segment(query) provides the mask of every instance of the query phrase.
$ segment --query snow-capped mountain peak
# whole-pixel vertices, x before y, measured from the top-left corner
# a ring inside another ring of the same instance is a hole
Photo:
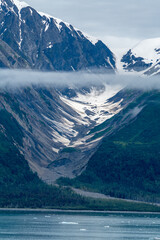
[[[70,24],[65,22],[62,20],[58,18],[56,18],[48,14],[41,12],[37,12],[44,18],[45,18],[50,21],[53,20],[57,27],[60,32],[62,28],[62,24],[61,26],[62,22],[64,24],[69,28],[70,28]],[[46,23],[44,20],[44,25]],[[48,30],[48,29],[49,28],[45,29]],[[48,25],[49,27],[49,24]]]
[[[11,0],[11,1],[15,6],[16,4],[16,8],[17,7],[20,12],[22,8],[30,7],[29,6],[26,2],[15,0]]]
[[[155,38],[151,39],[147,39],[142,41],[138,44],[132,49],[132,53],[137,57],[142,57],[146,63],[150,63],[151,62],[156,63],[160,58],[160,38]]]
[[[82,37],[88,39],[91,43],[95,45],[99,40],[95,37],[89,35],[81,31],[80,30],[80,29],[74,27],[70,24],[60,19],[50,15],[43,12],[37,12],[43,17],[45,17],[50,20],[53,19],[53,21],[54,21],[56,25],[60,32],[62,28],[62,24],[66,25],[66,27],[70,29],[72,32],[73,28],[82,39]]]
[[[103,68],[107,71],[114,73],[115,71],[115,59],[114,55],[106,45],[101,41],[89,36],[81,31],[73,27],[72,25],[50,15],[37,11],[25,3],[17,0],[1,0],[0,5],[0,39],[6,43],[17,53],[22,56],[33,69],[63,71],[74,71],[83,69],[96,68],[100,69]]]
[[[9,12],[10,10],[14,11],[13,6],[14,6],[18,9],[19,13],[23,8],[29,7],[29,6],[26,2],[22,1],[14,0],[0,0],[1,10],[3,5],[4,6],[8,9]]]
[[[160,38],[151,38],[153,39],[148,39],[144,40],[139,43],[134,47],[127,52],[122,58],[121,62],[123,63],[123,66],[126,71],[136,72],[140,72],[142,74],[153,75],[158,73],[160,69]]]

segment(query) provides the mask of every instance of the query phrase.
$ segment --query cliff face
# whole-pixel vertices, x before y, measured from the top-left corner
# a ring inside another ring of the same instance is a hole
[[[0,68],[9,68],[9,69],[13,68],[17,69],[26,68],[24,69],[30,68],[30,67],[27,61],[15,52],[9,45],[4,42],[5,41],[0,40]]]
[[[108,47],[101,42],[84,34],[80,31],[76,29],[71,25],[46,14],[37,12],[36,10],[24,3],[14,0],[2,0],[0,3],[0,39],[7,43],[13,51],[25,61],[26,61],[31,68],[42,70],[65,71],[82,70],[80,69],[96,68],[100,69],[102,68],[111,73],[115,73],[115,59],[113,54]],[[24,69],[26,64],[21,64]]]
[[[21,128],[23,135],[23,144],[19,145],[15,138],[10,137],[18,150],[22,153],[32,169],[45,181],[51,182],[61,176],[73,177],[81,173],[85,168],[89,158],[92,154],[97,146],[101,138],[96,140],[92,139],[92,135],[88,135],[88,131],[93,127],[97,125],[107,118],[109,118],[121,110],[121,99],[110,102],[105,102],[109,99],[104,96],[104,89],[98,89],[99,93],[89,87],[88,92],[82,93],[84,91],[77,89],[73,89],[72,95],[69,89],[57,89],[55,86],[49,87],[47,85],[42,87],[32,86],[20,88],[13,91],[0,89],[0,110],[8,112]],[[71,25],[51,16],[37,11],[25,3],[14,0],[0,0],[0,68],[29,69],[48,71],[72,71],[96,69],[104,71],[108,73],[115,73],[115,57],[108,47],[99,40],[88,36]],[[96,105],[95,99],[99,99],[102,93],[103,101],[98,105]],[[6,127],[2,122],[1,127],[2,134],[5,134]],[[10,127],[10,134],[12,137],[12,131]],[[24,81],[22,76],[22,82]]]

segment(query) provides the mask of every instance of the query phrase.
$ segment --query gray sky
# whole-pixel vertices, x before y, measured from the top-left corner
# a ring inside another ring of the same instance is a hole
[[[146,38],[160,37],[160,16],[159,12],[160,6],[160,0],[102,0],[25,0],[28,4],[40,11],[48,13],[65,21],[70,23],[74,26],[87,33],[101,39],[110,46],[112,50],[116,50],[121,49],[132,47],[138,42]]]

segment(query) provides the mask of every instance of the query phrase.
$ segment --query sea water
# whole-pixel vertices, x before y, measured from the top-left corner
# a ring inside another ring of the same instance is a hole
[[[0,211],[0,240],[46,240],[98,240],[102,239],[109,240],[147,240],[156,240],[160,239],[160,214],[143,214],[121,213],[79,213],[75,212],[70,213],[66,212],[35,212],[21,211],[23,212],[16,211],[12,212],[6,211]]]

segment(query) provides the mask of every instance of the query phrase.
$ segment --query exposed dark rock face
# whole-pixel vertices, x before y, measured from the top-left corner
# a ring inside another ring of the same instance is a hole
[[[78,70],[92,68],[96,68],[100,69],[103,68],[109,72],[114,73],[115,71],[115,59],[113,54],[108,47],[99,40],[92,39],[73,27],[72,25],[65,23],[60,20],[39,12],[27,5],[16,0],[2,0],[0,3],[0,38],[5,42],[22,58],[27,61],[28,64],[31,68],[41,70],[68,71]],[[21,66],[25,68],[25,64]]]
[[[144,40],[138,44],[133,48],[128,51],[128,52],[124,54],[121,60],[122,65],[123,63],[123,68],[125,71],[143,74],[148,76],[155,75],[159,74],[160,70],[160,38],[151,38],[153,39],[148,39]]]
[[[5,41],[0,40],[0,68],[10,68],[10,69],[14,68],[18,69],[19,68],[30,68],[30,67],[26,60],[16,53],[13,49],[8,46],[9,45],[4,42]]]
[[[87,103],[72,100],[76,95],[77,89],[66,88],[59,91],[54,87],[39,87],[31,86],[27,88],[21,88],[15,91],[6,91],[0,88],[0,110],[4,110],[11,115],[21,128],[24,136],[23,141],[23,146],[19,145],[13,135],[12,142],[23,155],[28,162],[33,171],[37,172],[40,177],[45,181],[52,182],[60,176],[74,177],[81,173],[85,168],[89,158],[95,150],[101,138],[96,140],[87,135],[89,130],[98,124],[98,120],[105,115],[109,117],[115,114],[121,109],[121,102],[119,98],[116,102],[106,103],[107,97],[104,102],[104,108],[99,110],[97,106],[88,103],[90,110],[86,109]],[[19,69],[31,69],[47,71],[60,71],[97,70],[102,70],[108,73],[115,73],[115,57],[109,48],[100,41],[85,35],[71,25],[60,20],[39,12],[22,2],[15,0],[0,0],[0,68]],[[85,94],[90,93],[90,87],[85,87]],[[1,125],[0,131],[5,132],[5,126]],[[82,111],[78,110],[77,104],[81,104]],[[84,89],[77,90],[82,93]],[[10,128],[11,137],[12,132]]]
[[[132,50],[129,50],[122,58],[121,62],[124,63],[123,66],[123,67],[125,70],[138,72],[143,71],[150,67],[153,64],[151,63],[145,63],[144,58],[140,57],[136,57],[132,52]]]
[[[105,134],[101,133],[99,129],[94,131],[94,133],[90,132],[94,127],[98,125],[100,119],[102,120],[109,118],[121,110],[126,104],[124,100],[123,94],[118,95],[110,100],[104,99],[104,103],[100,107],[90,103],[85,102],[83,102],[85,95],[81,95],[77,100],[73,97],[64,96],[53,87],[41,87],[31,86],[11,91],[0,90],[0,110],[4,110],[10,114],[11,114],[12,118],[17,121],[23,133],[23,146],[21,146],[15,141],[13,135],[13,142],[18,148],[24,156],[33,171],[37,172],[40,177],[45,181],[51,183],[61,176],[73,178],[81,173],[85,169],[89,159],[97,148],[99,143]],[[6,127],[2,124],[0,127],[0,131],[4,132]],[[9,127],[10,131],[10,135],[12,136],[12,131]],[[86,112],[87,107],[91,110]],[[75,89],[75,95],[78,89]],[[7,126],[11,127],[8,122]],[[94,89],[91,95],[94,93]],[[98,95],[96,99],[98,100]]]

